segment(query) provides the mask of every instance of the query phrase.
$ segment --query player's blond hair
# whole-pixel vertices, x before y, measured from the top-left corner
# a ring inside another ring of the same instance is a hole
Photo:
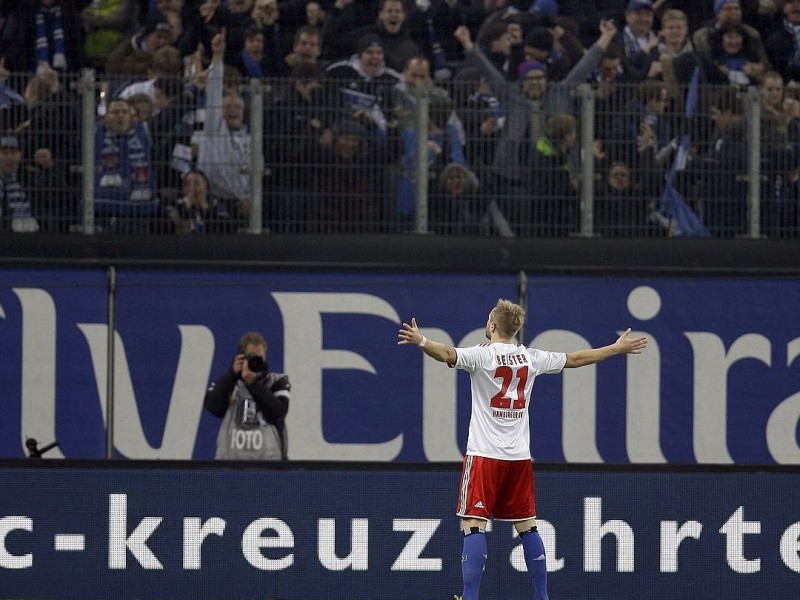
[[[492,319],[496,325],[500,335],[506,338],[513,338],[521,328],[525,320],[525,311],[523,307],[506,299],[499,299],[496,305],[492,311]]]

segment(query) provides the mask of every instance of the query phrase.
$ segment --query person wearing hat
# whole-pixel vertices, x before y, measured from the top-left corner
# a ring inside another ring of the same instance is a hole
[[[418,55],[420,51],[418,46],[412,38],[407,25],[407,16],[403,0],[381,0],[379,13],[375,23],[357,30],[351,37],[356,40],[367,34],[375,34],[381,39],[384,55],[385,64],[396,71],[401,71],[408,60],[412,57]]]
[[[520,196],[527,196],[529,181],[527,164],[525,158],[544,131],[544,124],[548,118],[565,111],[571,106],[570,93],[575,85],[585,81],[597,66],[617,31],[612,21],[603,21],[597,41],[592,45],[563,81],[551,84],[546,80],[546,65],[535,61],[526,62],[520,67],[518,84],[507,81],[472,40],[469,30],[464,26],[458,28],[455,35],[464,48],[465,54],[475,58],[482,73],[493,88],[505,110],[505,121],[491,167],[493,178],[488,191],[508,205],[501,208],[510,222],[521,228],[527,228],[523,214],[518,208]]]
[[[649,0],[629,0],[625,12],[625,26],[616,36],[614,44],[623,49],[624,70],[631,76],[634,81],[640,81],[648,77],[657,77],[660,73],[660,66],[657,62],[657,54],[654,52],[658,43],[658,37],[653,30],[655,17],[653,3]]]
[[[106,75],[116,75],[146,79],[152,64],[154,54],[157,50],[170,44],[171,28],[167,19],[162,13],[155,11],[149,14],[145,24],[138,34],[124,38],[110,53],[105,67]]]
[[[759,63],[763,64],[765,70],[769,70],[771,66],[759,30],[743,22],[741,4],[739,0],[714,0],[714,18],[713,22],[696,30],[692,36],[692,41],[697,51],[703,53],[708,53],[711,49],[711,39],[714,32],[725,27],[736,27],[741,26],[742,34],[747,37],[746,44],[757,57]]]
[[[563,38],[570,38],[570,44],[560,44],[561,49],[580,50],[579,52],[559,51],[556,47],[556,39],[552,30],[545,27],[534,27],[525,35],[523,49],[525,61],[534,61],[544,63],[547,67],[547,76],[549,81],[560,81],[565,77],[574,64],[578,62],[584,51],[577,41],[568,32],[561,30],[559,41],[567,41]]]
[[[330,96],[342,111],[384,133],[392,125],[391,108],[392,88],[402,80],[400,73],[386,66],[384,61],[383,42],[377,34],[367,34],[358,40],[355,54],[348,59],[333,63],[326,70],[326,77],[331,89]]]

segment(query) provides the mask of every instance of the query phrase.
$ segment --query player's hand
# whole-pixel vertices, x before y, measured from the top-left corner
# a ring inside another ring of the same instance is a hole
[[[398,345],[410,344],[417,345],[422,341],[423,336],[419,333],[419,329],[415,318],[412,318],[410,325],[404,322],[403,324],[403,328],[399,330],[398,335],[399,340]]]
[[[631,330],[629,327],[618,339],[615,344],[619,349],[621,354],[640,354],[647,344],[647,340],[645,336],[630,338]]]

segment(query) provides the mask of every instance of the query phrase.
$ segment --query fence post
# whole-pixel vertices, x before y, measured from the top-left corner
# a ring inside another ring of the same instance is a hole
[[[263,86],[259,79],[252,78],[249,83],[250,113],[249,125],[250,131],[250,162],[248,166],[251,180],[251,198],[250,215],[248,232],[252,234],[259,234],[263,232],[263,193],[264,171],[263,146]]]
[[[115,333],[116,309],[116,270],[114,266],[110,266],[107,271],[108,277],[108,300],[107,333],[106,376],[106,458],[110,460],[114,458],[115,436],[114,418],[115,410]]]
[[[580,230],[579,235],[584,238],[593,236],[594,159],[593,144],[594,140],[595,106],[595,92],[589,84],[580,84],[577,89],[577,94],[580,100],[580,159],[581,163],[580,186]]]
[[[753,238],[760,238],[760,184],[761,166],[760,162],[761,152],[761,130],[761,95],[757,86],[749,86],[747,90],[746,99],[747,106],[746,115],[748,115],[747,126],[748,132],[748,189],[747,196],[748,218],[747,222],[748,226],[746,237]]]
[[[80,81],[81,96],[82,152],[82,163],[81,167],[82,177],[82,232],[86,235],[92,235],[94,231],[94,168],[96,112],[95,97],[95,73],[93,69],[84,69]]]
[[[416,98],[414,118],[414,125],[416,133],[416,158],[414,167],[416,206],[416,219],[415,232],[423,234],[428,232],[428,139],[430,99],[427,87],[418,85],[409,90]]]

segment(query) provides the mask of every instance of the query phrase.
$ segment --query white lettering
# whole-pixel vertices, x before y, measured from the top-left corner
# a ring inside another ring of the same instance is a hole
[[[684,523],[679,527],[676,521],[662,521],[660,528],[660,571],[673,573],[678,571],[678,551],[682,541],[687,538],[699,539],[702,529],[702,524],[697,521],[692,520]]]
[[[421,355],[419,359],[422,367],[422,397],[423,415],[422,425],[423,437],[422,441],[424,454],[428,461],[451,461],[460,462],[463,458],[457,439],[457,370],[444,367],[442,363],[428,359]],[[476,330],[467,335],[459,344],[454,344],[449,334],[444,330],[433,328],[420,328],[420,332],[427,337],[451,345],[468,346],[477,344],[485,339],[483,330]]]
[[[767,446],[774,460],[780,464],[800,464],[800,447],[796,434],[800,420],[800,391],[783,400],[773,411],[768,419],[766,431]],[[787,344],[787,366],[791,366],[792,362],[800,355],[800,338],[796,338]]]
[[[163,520],[163,517],[144,517],[128,537],[127,532],[127,494],[112,494],[109,496],[108,565],[109,569],[127,569],[127,550],[129,550],[144,569],[163,569],[163,565],[147,545],[148,539]]]
[[[563,375],[562,443],[565,460],[569,462],[599,463],[603,461],[596,444],[596,366],[592,365],[579,369],[566,369]],[[549,330],[541,333],[530,342],[529,347],[562,350],[591,347],[585,338],[573,332],[565,330]]]
[[[234,434],[231,437],[231,449],[247,449],[260,450],[263,445],[263,435],[260,429],[255,429],[253,430],[235,430]]]
[[[694,402],[693,445],[697,462],[719,464],[734,463],[727,446],[727,375],[732,365],[738,361],[747,358],[755,358],[770,366],[771,344],[767,338],[758,334],[746,334],[737,339],[726,354],[723,340],[715,334],[704,332],[684,332],[693,349],[694,363]]]
[[[602,537],[608,534],[613,535],[617,541],[617,572],[634,572],[634,534],[629,524],[621,520],[612,520],[602,523],[601,511],[602,507],[602,499],[598,497],[584,498],[584,571],[589,572],[601,572]]]
[[[6,538],[9,533],[16,530],[20,530],[29,532],[33,532],[33,521],[30,517],[24,516],[5,516],[0,519],[0,568],[13,569],[19,569],[30,568],[33,564],[33,557],[32,553],[17,555],[11,554],[6,547]]]
[[[414,532],[392,565],[391,571],[442,571],[442,558],[421,558],[422,553],[432,538],[441,522],[441,519],[406,519],[394,518],[393,523],[393,531]]]
[[[399,324],[400,319],[396,311],[387,301],[371,295],[352,293],[331,294],[276,292],[271,294],[280,309],[283,321],[284,370],[292,377],[293,396],[304,400],[293,404],[287,416],[287,427],[293,439],[289,447],[289,458],[297,460],[343,460],[393,461],[403,447],[403,433],[383,443],[331,443],[326,440],[322,422],[323,408],[322,371],[340,369],[359,370],[375,375],[377,371],[366,358],[352,351],[323,348],[322,314],[355,314],[377,316]],[[334,390],[326,392],[326,396],[336,395]],[[352,388],[345,393],[354,393]]]
[[[289,526],[282,520],[275,518],[261,518],[252,522],[246,529],[242,538],[242,549],[244,558],[255,568],[264,571],[276,571],[288,568],[294,564],[294,553],[289,553],[277,559],[266,558],[261,551],[262,548],[277,548],[290,549],[294,547],[294,535]],[[268,537],[261,535],[266,530],[273,530],[277,535]]]
[[[209,375],[214,352],[214,338],[208,327],[196,325],[178,325],[181,336],[181,347],[161,447],[152,447],[145,436],[123,342],[119,333],[115,331],[114,362],[114,418],[115,448],[126,457],[141,459],[191,459],[203,408],[198,398],[203,399]],[[107,364],[106,355],[108,327],[102,324],[78,324],[89,346],[104,423],[107,419]]]
[[[348,556],[340,557],[336,554],[336,520],[331,518],[324,518],[318,520],[318,557],[322,566],[331,571],[342,571],[348,569],[355,571],[367,571],[369,563],[369,549],[368,544],[369,520],[364,518],[356,518],[351,520],[351,548]]]
[[[112,570],[128,570],[127,551],[131,552],[144,570],[160,570],[165,568],[148,546],[148,541],[164,519],[156,516],[144,517],[128,536],[127,494],[109,494],[108,568]],[[634,573],[635,535],[629,524],[622,520],[602,521],[602,497],[584,497],[583,570],[587,573],[597,573],[603,570],[603,538],[610,533],[616,540],[616,572]],[[254,568],[261,571],[285,570],[295,565],[295,538],[291,527],[280,518],[257,518],[247,525],[241,537],[242,556]],[[346,556],[337,555],[337,548],[347,547],[346,542],[337,544],[337,519],[321,517],[318,521],[317,557],[321,566],[329,571],[368,572],[370,560],[369,518],[350,518],[350,544]],[[412,533],[390,566],[392,572],[441,572],[444,563],[440,557],[423,557],[443,521],[438,518],[399,518],[392,518],[392,531]],[[749,558],[745,557],[745,536],[761,534],[761,522],[744,520],[744,507],[740,506],[718,530],[726,537],[726,559],[729,570],[742,575],[761,571],[761,557]],[[679,521],[665,520],[659,522],[659,572],[676,574],[680,569],[680,549],[686,539],[700,540],[704,525],[696,520]],[[204,541],[210,536],[223,537],[228,523],[222,518],[213,516],[204,521],[199,517],[183,517],[182,564],[185,571],[201,571]],[[28,516],[2,516],[0,520],[0,569],[27,569],[33,566],[35,555],[31,552],[16,554],[8,546],[9,535],[16,531],[34,532],[34,519]],[[779,542],[779,554],[784,565],[793,572],[800,573],[800,522],[796,522],[784,529]],[[557,558],[556,529],[550,522],[537,518],[537,525],[545,548],[547,570],[551,572],[565,569],[566,558]],[[85,534],[56,534],[53,538],[56,551],[83,551]],[[516,572],[527,572],[522,544],[516,544],[509,555],[509,563]],[[697,547],[703,554],[701,560],[708,561],[708,548]],[[41,538],[32,542],[37,549],[42,542]],[[514,527],[509,527],[514,538],[518,537]],[[709,564],[713,572],[716,559]],[[486,532],[493,530],[490,522]]]
[[[655,338],[645,332],[633,331],[631,336],[648,335],[648,350],[640,355],[626,355],[626,447],[629,460],[633,463],[667,463],[660,446],[660,390],[661,358],[659,345]],[[648,286],[639,286],[631,291],[627,299],[627,307],[632,316],[642,321],[651,320],[659,314],[662,305],[660,296],[656,290]]]
[[[21,385],[22,401],[20,406],[21,414],[21,442],[24,449],[25,437],[32,437],[45,443],[56,440],[56,370],[58,362],[56,355],[56,313],[54,301],[47,291],[39,289],[15,288],[14,291],[20,302],[22,310],[22,362]],[[63,452],[56,446],[46,454],[50,458],[64,458]]]
[[[201,548],[206,537],[213,534],[222,537],[227,523],[222,519],[218,517],[213,517],[204,522],[198,517],[185,517],[183,523],[183,568],[187,570],[201,570],[202,556]]]
[[[745,521],[743,515],[744,507],[740,506],[718,531],[726,536],[726,556],[728,564],[732,570],[738,573],[754,573],[760,571],[760,558],[748,559],[744,557],[744,534],[760,534],[762,524],[758,521]]]
[[[779,547],[781,557],[786,567],[795,572],[800,574],[800,521],[786,529],[781,538]]]

